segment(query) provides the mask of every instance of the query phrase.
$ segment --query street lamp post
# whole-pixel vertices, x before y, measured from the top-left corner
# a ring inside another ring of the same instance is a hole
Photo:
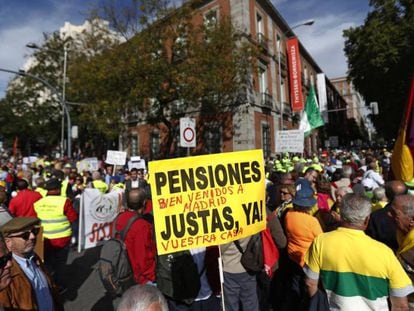
[[[296,25],[295,25],[286,31],[282,33],[282,35],[280,39],[279,39],[277,43],[278,49],[278,68],[279,86],[280,100],[281,106],[280,104],[281,110],[280,125],[280,129],[283,130],[283,119],[284,103],[282,99],[282,91],[283,87],[282,83],[281,66],[281,49],[282,47],[281,42],[286,36],[290,31],[291,33],[293,29],[303,26],[309,26],[313,25],[315,21],[311,19]]]
[[[71,134],[70,131],[71,127],[71,123],[69,111],[65,101],[56,88],[55,88],[48,82],[44,79],[34,75],[28,73],[22,70],[20,71],[15,71],[7,69],[0,68],[0,71],[14,74],[25,77],[28,77],[38,81],[45,85],[48,88],[57,96],[61,105],[62,111],[67,114],[66,115],[68,122],[68,141],[69,143]],[[68,155],[70,158],[70,144],[68,143]]]
[[[66,104],[66,86],[67,64],[67,47],[65,43],[64,46],[64,57],[63,66],[62,89],[62,94],[61,98],[62,102],[61,106],[66,108],[64,109],[68,109],[68,106]],[[67,154],[70,159],[71,156],[71,125],[70,118],[69,116],[67,123]],[[61,150],[62,156],[64,153],[64,118],[65,114],[63,111],[62,115],[61,130]],[[40,49],[40,48],[37,44],[31,43],[26,45],[26,47],[33,49]],[[60,51],[56,50],[49,49],[49,51],[60,53]],[[67,111],[67,115],[69,115],[69,111]]]

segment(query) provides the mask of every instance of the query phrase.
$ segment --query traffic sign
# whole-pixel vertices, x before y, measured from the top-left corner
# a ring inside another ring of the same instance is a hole
[[[196,136],[195,123],[195,119],[193,118],[180,118],[180,146],[183,147],[196,147]]]

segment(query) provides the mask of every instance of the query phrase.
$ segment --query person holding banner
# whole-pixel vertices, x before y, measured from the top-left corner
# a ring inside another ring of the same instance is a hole
[[[128,255],[134,275],[135,281],[139,284],[151,284],[155,282],[155,261],[156,249],[153,225],[152,216],[148,214],[144,215],[144,209],[146,205],[147,195],[143,189],[131,189],[126,197],[127,205],[127,209],[117,217],[115,230],[120,233],[125,227],[130,219],[138,214],[139,216],[132,224],[125,238],[125,243]]]
[[[99,171],[94,171],[92,174],[92,186],[97,189],[103,194],[107,193],[108,189],[108,185],[103,181],[101,175]]]
[[[256,276],[248,273],[241,263],[241,253],[236,246],[234,242],[231,242],[226,244],[220,245],[222,259],[223,263],[224,279],[224,302],[226,311],[239,311],[241,306],[243,310],[254,311],[258,311],[259,307],[257,293],[257,283]],[[242,249],[245,250],[251,237],[247,237],[238,240]]]

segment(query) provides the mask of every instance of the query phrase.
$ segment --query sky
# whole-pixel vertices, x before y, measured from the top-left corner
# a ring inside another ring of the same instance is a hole
[[[305,20],[314,19],[315,23],[311,26],[304,26],[296,28],[294,32],[307,50],[329,78],[333,78],[346,75],[347,69],[346,59],[343,52],[344,40],[342,34],[343,30],[363,24],[369,10],[368,0],[273,0],[274,5],[291,27]],[[78,25],[83,24],[89,9],[99,0],[0,0],[0,68],[13,70],[17,71],[22,68],[27,58],[33,51],[25,46],[29,43],[36,43],[40,45],[43,40],[43,33],[51,33],[63,26],[65,21]],[[13,76],[0,71],[0,98],[4,97],[4,93],[8,82]]]

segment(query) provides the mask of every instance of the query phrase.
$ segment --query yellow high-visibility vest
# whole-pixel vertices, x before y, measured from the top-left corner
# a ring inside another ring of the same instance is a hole
[[[94,180],[92,183],[94,188],[98,189],[101,193],[105,194],[108,190],[108,185],[104,182],[101,180]]]
[[[68,184],[69,184],[68,180],[63,180],[61,184],[61,192],[60,194],[61,196],[66,198],[67,197],[66,193],[67,193]]]
[[[34,207],[38,217],[41,221],[43,228],[43,235],[45,238],[52,239],[67,237],[72,235],[71,225],[69,221],[64,213],[64,209],[66,198],[61,196],[55,196],[47,196],[35,202]]]
[[[45,197],[46,196],[48,191],[45,189],[40,187],[36,187],[35,191],[40,193],[42,196],[43,197]]]

